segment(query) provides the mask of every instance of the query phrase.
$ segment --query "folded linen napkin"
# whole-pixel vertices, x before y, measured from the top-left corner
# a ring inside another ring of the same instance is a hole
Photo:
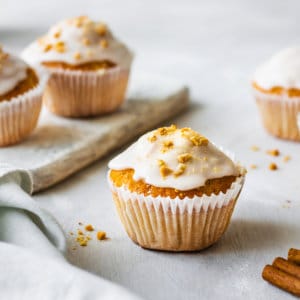
[[[5,164],[0,164],[0,263],[1,267],[0,276],[0,289],[1,299],[32,300],[36,299],[43,300],[53,299],[76,300],[102,299],[107,300],[117,299],[134,300],[138,298],[122,288],[106,280],[79,269],[71,265],[65,260],[63,255],[66,249],[66,241],[62,229],[53,217],[39,206],[29,195],[32,191],[32,182],[30,174],[24,170],[19,170]]]

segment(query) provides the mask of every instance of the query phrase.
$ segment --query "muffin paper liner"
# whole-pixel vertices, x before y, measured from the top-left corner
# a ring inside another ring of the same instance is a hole
[[[226,192],[210,196],[204,195],[181,199],[178,197],[172,199],[168,197],[157,197],[147,196],[130,191],[124,186],[117,188],[109,178],[110,186],[117,209],[119,215],[127,233],[134,242],[145,248],[169,251],[194,251],[203,249],[213,244],[220,238],[227,228],[231,218],[235,204],[244,183],[245,175],[240,175]]]
[[[41,109],[42,103],[42,96],[45,85],[48,78],[44,77],[45,78],[40,79],[38,86],[28,91],[23,94],[13,98],[8,101],[0,102],[0,146],[6,146],[11,145],[17,143],[27,137],[35,128],[37,124],[39,117]]]
[[[106,70],[101,72],[99,71],[81,71],[54,69],[47,68],[50,72],[51,76],[45,91],[43,100],[48,109],[55,114],[67,117],[83,117],[100,115],[114,111],[120,106],[121,106],[125,98],[126,91],[129,75],[129,70],[117,67],[115,68]]]
[[[273,95],[265,94],[256,90],[255,89],[254,94],[256,101],[264,126],[268,132],[275,136],[282,138],[296,141],[300,141],[300,97],[290,97],[287,95]]]

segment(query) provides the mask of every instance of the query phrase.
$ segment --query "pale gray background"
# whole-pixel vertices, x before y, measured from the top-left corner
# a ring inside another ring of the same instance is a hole
[[[107,20],[116,34],[133,47],[136,54],[134,69],[156,72],[162,76],[178,78],[191,87],[194,104],[190,112],[172,121],[181,126],[191,126],[216,142],[235,152],[246,166],[255,163],[260,168],[249,171],[245,188],[239,200],[229,230],[219,243],[203,252],[191,254],[176,254],[146,251],[133,244],[126,236],[117,217],[106,182],[106,176],[108,157],[46,192],[37,195],[35,199],[54,214],[67,232],[77,229],[77,221],[91,223],[107,232],[111,240],[101,243],[94,241],[88,247],[72,251],[74,243],[73,238],[69,237],[70,250],[68,257],[73,264],[121,284],[147,299],[242,299],[293,299],[289,295],[280,291],[261,280],[261,271],[264,265],[271,262],[275,256],[285,256],[289,247],[300,247],[299,144],[277,140],[269,136],[263,131],[251,93],[249,81],[256,66],[275,52],[285,47],[300,44],[299,24],[300,4],[299,0],[289,1],[232,0],[226,1],[140,1],[136,0],[102,1],[77,0],[59,1],[32,1],[0,0],[0,42],[16,53],[53,23],[68,16],[88,14],[93,18]],[[269,157],[263,152],[267,149],[276,147],[293,158],[288,164],[282,163],[282,157],[276,158]],[[279,171],[270,172],[267,167],[270,161],[278,161]],[[254,153],[249,149],[254,144],[260,146],[264,151]]]

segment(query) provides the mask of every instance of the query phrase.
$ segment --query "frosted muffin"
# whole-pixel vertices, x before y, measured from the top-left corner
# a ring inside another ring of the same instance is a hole
[[[44,95],[44,101],[49,110],[58,115],[69,117],[78,117],[93,116],[111,112],[117,109],[124,102],[129,75],[133,55],[127,47],[113,36],[111,32],[105,24],[100,22],[94,22],[85,16],[71,19],[63,21],[52,27],[46,35],[29,45],[23,52],[22,57],[29,63],[34,66],[42,67],[52,74]]]
[[[0,47],[0,146],[5,146],[17,143],[28,136],[33,131],[37,124],[41,108],[42,100],[42,84],[34,70],[27,65],[24,61],[13,55],[6,53]]]
[[[108,179],[118,213],[129,237],[136,243],[145,248],[170,251],[193,251],[205,248],[216,242],[225,231],[229,223],[237,199],[244,183],[245,170],[234,162],[206,138],[189,128],[178,129],[173,126],[160,128],[144,135],[126,150],[110,161]]]
[[[252,83],[254,93],[264,126],[269,133],[280,138],[298,141],[300,140],[300,124],[298,115],[300,111],[300,47],[289,48],[282,51],[275,55],[269,60],[258,68],[255,73]]]

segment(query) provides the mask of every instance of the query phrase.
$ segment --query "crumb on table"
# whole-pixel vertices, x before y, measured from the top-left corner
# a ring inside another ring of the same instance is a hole
[[[98,240],[102,240],[106,239],[106,232],[102,231],[98,231],[97,234],[97,238]]]
[[[273,171],[278,169],[277,165],[274,163],[270,163],[269,165],[269,169]]]
[[[94,227],[90,224],[89,224],[85,226],[85,230],[88,231],[93,231],[94,229]]]
[[[267,152],[265,152],[269,155],[274,156],[279,156],[280,155],[280,151],[277,149],[270,149],[272,150],[267,150]]]
[[[252,147],[251,145],[251,150],[256,152],[260,150],[260,148],[258,146],[254,145]]]

